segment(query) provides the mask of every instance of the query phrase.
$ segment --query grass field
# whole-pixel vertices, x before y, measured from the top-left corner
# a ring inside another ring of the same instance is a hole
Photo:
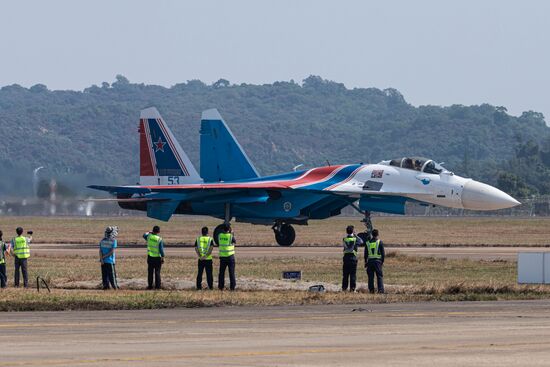
[[[516,284],[516,263],[512,261],[496,261],[445,259],[397,255],[390,250],[385,266],[385,279],[388,295],[372,295],[365,292],[366,275],[360,263],[358,271],[359,293],[353,294],[331,291],[322,294],[306,292],[307,284],[323,283],[331,290],[337,290],[341,281],[341,259],[336,257],[254,258],[238,258],[237,273],[241,290],[236,292],[205,291],[199,292],[192,290],[195,274],[196,260],[193,256],[183,255],[168,258],[163,269],[163,280],[167,290],[157,292],[143,291],[146,274],[145,257],[119,253],[117,272],[125,289],[105,292],[96,289],[100,282],[100,268],[95,256],[47,253],[34,253],[30,260],[30,277],[34,287],[37,274],[46,279],[53,289],[51,294],[43,291],[38,294],[35,289],[7,289],[0,291],[0,310],[128,309],[233,305],[294,305],[318,303],[348,303],[397,302],[427,300],[484,300],[550,298],[550,286],[520,286]],[[550,242],[550,218],[432,218],[376,217],[374,222],[388,246],[548,246]],[[123,244],[143,244],[141,234],[159,222],[142,217],[91,218],[31,217],[0,217],[0,227],[8,240],[17,226],[35,230],[35,243],[67,243],[96,244],[102,236],[105,225],[116,225],[120,227],[119,243]],[[347,223],[354,223],[361,229],[358,218],[335,218],[330,220],[314,221],[308,226],[296,226],[297,236],[296,246],[338,246]],[[191,244],[201,226],[206,225],[212,228],[220,222],[211,218],[177,217],[167,223],[160,223],[163,236],[168,244]],[[273,232],[267,227],[235,223],[234,228],[240,245],[274,246]],[[285,288],[287,284],[280,279],[282,270],[298,270],[303,272],[303,283]],[[13,278],[13,266],[10,258],[7,263],[10,286]]]
[[[429,300],[488,300],[550,298],[550,286],[520,286],[516,284],[515,261],[490,261],[454,260],[413,257],[391,254],[385,264],[385,279],[388,295],[370,295],[365,290],[366,275],[360,264],[358,271],[359,293],[353,294],[331,291],[321,294],[294,289],[283,290],[270,288],[270,282],[281,282],[281,271],[299,269],[303,271],[303,282],[323,283],[330,289],[338,289],[341,281],[341,259],[322,258],[317,260],[294,258],[276,258],[238,259],[237,266],[238,284],[242,287],[251,280],[261,280],[265,286],[257,289],[233,292],[207,291],[193,291],[196,263],[195,258],[182,256],[168,259],[163,268],[163,280],[168,289],[177,281],[186,281],[186,288],[178,290],[149,291],[132,289],[105,291],[89,289],[73,289],[75,284],[88,282],[92,287],[100,287],[100,270],[96,257],[80,256],[68,257],[35,256],[29,261],[30,277],[34,287],[36,275],[44,277],[53,289],[51,294],[43,290],[39,293],[34,289],[16,289],[10,288],[0,291],[0,310],[9,311],[19,310],[116,309],[132,309],[178,307],[194,307],[232,305],[292,305],[330,303],[351,304],[381,302],[399,302]],[[121,284],[128,280],[140,280],[143,286],[146,275],[145,259],[141,256],[126,256],[119,259],[117,271]],[[8,261],[10,284],[12,281],[12,264]],[[214,273],[216,286],[217,269]]]
[[[450,217],[446,218],[420,217],[374,217],[374,224],[381,232],[381,236],[387,245],[398,246],[420,246],[425,245],[448,246],[550,246],[550,218],[516,218],[502,217],[464,218]],[[76,217],[0,217],[0,229],[4,231],[4,239],[12,238],[17,226],[34,230],[35,243],[75,243],[90,244],[97,243],[107,225],[118,225],[120,229],[119,242],[124,245],[142,243],[141,234],[151,229],[153,225],[159,224],[167,244],[186,244],[191,245],[203,225],[208,225],[212,229],[221,222],[215,219],[204,217],[187,217],[177,216],[167,223],[160,222],[143,217],[84,218]],[[362,231],[363,227],[358,218],[338,218],[312,222],[307,226],[295,226],[297,234],[295,246],[338,245],[347,224],[355,224],[358,231]],[[233,226],[240,245],[276,245],[273,233],[269,227],[235,223]]]

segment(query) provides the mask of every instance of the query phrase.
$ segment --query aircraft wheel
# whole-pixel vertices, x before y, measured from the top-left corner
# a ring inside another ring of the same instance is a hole
[[[219,234],[223,232],[225,228],[225,224],[220,224],[214,229],[213,238],[217,246],[218,244],[219,246],[218,240]]]
[[[287,247],[292,245],[294,241],[296,236],[294,228],[289,224],[282,224],[279,231],[275,231],[275,237],[277,242],[280,246],[284,246]]]

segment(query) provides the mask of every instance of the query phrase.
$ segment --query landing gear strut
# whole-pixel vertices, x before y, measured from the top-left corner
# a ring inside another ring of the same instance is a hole
[[[272,228],[275,234],[275,238],[277,242],[280,246],[284,246],[287,247],[292,245],[294,241],[296,236],[294,228],[288,223],[276,222]]]
[[[360,237],[366,244],[371,238],[372,234],[373,226],[370,213],[369,211],[363,211],[364,217],[361,221],[364,224],[366,228],[365,232],[358,233],[358,237]]]

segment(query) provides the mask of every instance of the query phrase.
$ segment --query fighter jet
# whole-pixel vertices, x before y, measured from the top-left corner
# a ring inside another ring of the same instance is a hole
[[[405,214],[405,204],[409,202],[472,210],[495,210],[513,207],[521,204],[509,195],[490,185],[456,175],[431,159],[416,157],[408,157],[367,164],[331,165],[270,176],[261,177],[217,110],[213,108],[202,113],[200,133],[200,176],[156,109],[149,108],[141,111],[139,124],[140,148],[140,184],[128,186],[88,186],[93,189],[105,191],[115,196],[114,200],[124,209],[146,211],[148,217],[168,222],[173,214],[203,215],[212,216],[224,221],[214,232],[215,240],[226,222],[235,221],[272,226],[277,244],[284,246],[291,246],[295,239],[295,231],[292,225],[307,225],[309,220],[328,218],[340,214],[343,208],[351,206],[365,215],[365,220],[369,222],[371,212]]]

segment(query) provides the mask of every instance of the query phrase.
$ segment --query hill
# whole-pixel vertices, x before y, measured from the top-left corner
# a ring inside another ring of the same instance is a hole
[[[374,162],[406,155],[419,155],[433,158],[459,174],[495,183],[508,161],[515,159],[518,146],[531,141],[537,145],[550,136],[550,130],[540,113],[529,111],[518,117],[510,116],[504,107],[485,104],[470,106],[411,106],[396,89],[357,88],[349,90],[342,84],[311,75],[300,84],[291,81],[260,85],[233,85],[222,79],[210,86],[196,80],[167,87],[131,83],[121,75],[114,82],[91,86],[83,91],[52,91],[40,83],[28,89],[15,84],[0,89],[0,132],[3,142],[0,146],[0,194],[25,194],[31,190],[32,168],[45,165],[44,174],[54,175],[67,184],[80,190],[89,183],[109,183],[132,184],[138,180],[138,144],[137,125],[140,109],[151,106],[157,107],[198,169],[200,112],[213,106],[218,109],[261,173],[268,174],[289,170],[301,162],[307,167],[324,164],[328,159],[332,164],[343,163]]]

